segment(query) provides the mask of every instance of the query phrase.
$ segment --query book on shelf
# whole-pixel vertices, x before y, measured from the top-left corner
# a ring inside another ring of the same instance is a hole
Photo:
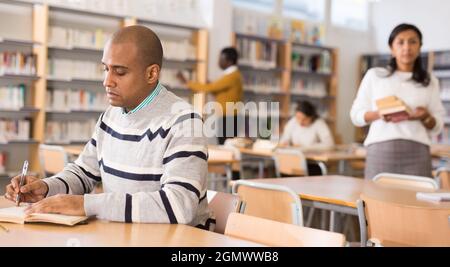
[[[35,54],[29,53],[24,53],[15,51],[15,52],[8,51],[0,52],[0,75],[10,74],[17,75],[36,75],[36,66],[37,58]]]
[[[0,111],[3,109],[19,110],[25,106],[25,97],[26,87],[23,83],[19,85],[15,86],[0,86]]]
[[[47,121],[45,131],[45,143],[60,143],[69,144],[73,142],[87,142],[91,137],[93,133],[96,124],[96,120],[92,119],[81,121]]]
[[[68,49],[77,48],[81,48],[97,50],[102,50],[106,42],[113,34],[100,28],[98,28],[91,30],[82,30],[78,29],[61,27],[57,26],[51,26],[49,32],[49,47],[63,48]]]
[[[185,39],[181,41],[177,40],[178,41],[163,39],[161,39],[162,46],[164,50],[164,59],[169,60],[180,60],[178,61],[194,60],[196,59],[195,54],[196,56],[196,47],[189,42],[189,40]]]
[[[47,223],[60,224],[69,226],[73,226],[86,221],[89,218],[85,216],[74,216],[58,214],[42,213],[34,213],[27,215],[25,212],[25,210],[29,204],[24,202],[21,206],[17,207],[16,206],[12,207],[4,208],[0,209],[0,222],[7,222],[21,224],[36,222],[43,222]]]
[[[102,64],[97,62],[89,61],[74,60],[55,58],[49,58],[48,63],[48,76],[68,80],[77,78],[81,79],[94,80],[102,81],[104,77]]]
[[[94,92],[81,89],[69,89],[65,90],[47,90],[47,111],[60,112],[83,111],[96,111],[101,112],[105,110],[109,106],[106,96],[104,92]]]
[[[29,140],[30,136],[30,121],[28,120],[22,120],[0,119],[0,143],[7,143],[10,141],[24,141]]]
[[[237,38],[237,49],[239,52],[239,57],[240,65],[253,67],[257,68],[268,69],[276,68],[277,64],[278,44],[275,42],[254,40],[245,38]]]
[[[0,151],[0,174],[4,174],[6,171],[6,164],[7,156],[6,152],[2,151]]]

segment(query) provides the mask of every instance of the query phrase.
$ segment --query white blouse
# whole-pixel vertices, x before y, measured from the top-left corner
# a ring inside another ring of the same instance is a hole
[[[403,101],[413,110],[421,106],[427,108],[429,112],[436,120],[436,124],[434,128],[429,131],[419,120],[414,120],[402,121],[397,123],[391,122],[387,122],[382,119],[377,120],[371,123],[368,135],[364,143],[367,146],[375,143],[392,140],[399,139],[415,141],[430,146],[432,134],[439,134],[443,127],[445,114],[446,112],[440,99],[439,84],[438,80],[432,75],[430,84],[426,87],[412,80],[412,72],[396,72],[391,76],[387,77],[388,71],[383,68],[374,68],[369,70],[363,79],[356,98],[353,103],[350,113],[351,120],[355,126],[362,127],[368,124],[364,118],[366,112],[377,111],[376,100],[387,96],[394,95]]]
[[[314,121],[310,126],[306,127],[301,126],[298,122],[294,116],[288,121],[286,125],[280,141],[282,143],[288,143],[291,145],[299,146],[304,149],[325,149],[333,147],[334,145],[333,137],[329,128],[325,121],[319,118]]]

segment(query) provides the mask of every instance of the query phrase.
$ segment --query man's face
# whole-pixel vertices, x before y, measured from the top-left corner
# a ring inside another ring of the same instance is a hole
[[[105,47],[103,55],[102,62],[104,69],[104,79],[103,84],[106,90],[109,102],[112,106],[125,108],[129,111],[136,107],[149,93],[147,88],[149,87],[148,80],[146,76],[146,68],[138,59],[138,48],[132,43],[122,43],[116,44],[112,43],[108,43]]]
[[[219,67],[223,70],[225,70],[230,64],[225,54],[223,53],[221,53],[219,59]]]

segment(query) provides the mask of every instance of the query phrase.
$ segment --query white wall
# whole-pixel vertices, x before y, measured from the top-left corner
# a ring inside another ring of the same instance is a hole
[[[325,44],[338,49],[338,87],[337,110],[337,132],[341,135],[343,143],[350,143],[354,141],[355,132],[355,128],[350,120],[349,113],[360,82],[359,69],[360,59],[361,55],[373,51],[374,47],[372,35],[371,31],[363,32],[340,27],[336,27],[331,24],[331,0],[327,0],[327,6]]]
[[[218,60],[220,52],[224,47],[232,45],[231,42],[231,36],[233,31],[232,27],[233,23],[232,24],[233,10],[231,0],[203,0],[203,2],[209,2],[211,3],[206,12],[210,12],[204,14],[205,20],[208,25],[209,31],[209,40],[208,63],[208,78],[211,80],[215,80],[221,76],[222,72],[218,65]],[[209,6],[206,3],[205,6]]]
[[[376,45],[375,49],[379,52],[389,52],[387,41],[391,30],[397,25],[405,22],[415,24],[422,32],[424,36],[424,43],[423,50],[448,50],[450,47],[450,36],[448,28],[450,24],[450,1],[446,0],[381,0],[380,2],[372,4],[372,22],[374,29],[373,31]]]

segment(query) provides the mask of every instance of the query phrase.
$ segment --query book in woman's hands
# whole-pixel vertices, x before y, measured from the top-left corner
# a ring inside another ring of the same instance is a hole
[[[0,222],[6,222],[17,223],[22,224],[30,222],[45,222],[50,223],[67,225],[72,226],[78,223],[86,221],[89,218],[85,216],[73,216],[57,214],[35,213],[27,215],[25,214],[25,210],[28,206],[22,206],[18,207],[14,207],[4,208],[0,209]]]

